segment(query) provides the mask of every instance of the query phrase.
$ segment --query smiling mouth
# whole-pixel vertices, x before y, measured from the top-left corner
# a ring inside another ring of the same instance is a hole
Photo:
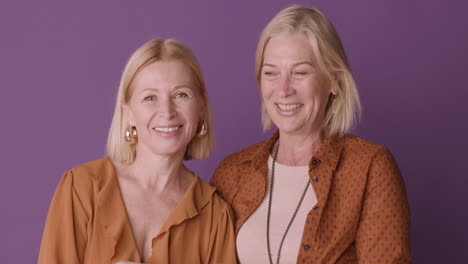
[[[285,111],[292,111],[299,108],[303,106],[303,104],[281,104],[277,103],[275,104],[280,110]]]
[[[158,132],[163,132],[167,133],[177,131],[180,127],[181,129],[182,125],[178,126],[168,127],[155,127],[152,129]]]

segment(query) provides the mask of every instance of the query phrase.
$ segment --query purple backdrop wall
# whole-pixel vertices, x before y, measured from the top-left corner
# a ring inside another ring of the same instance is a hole
[[[224,156],[267,137],[260,129],[259,98],[254,78],[254,53],[260,31],[270,18],[282,8],[293,2],[284,0],[249,1],[229,1],[90,1],[86,3],[75,1],[18,1],[0,4],[0,68],[2,92],[2,167],[0,197],[1,213],[1,263],[35,263],[49,203],[62,172],[73,166],[102,156],[112,113],[116,89],[120,75],[127,58],[134,49],[151,38],[176,38],[188,44],[198,56],[205,74],[215,122],[216,151],[210,159],[189,163],[191,167],[208,181],[217,164]],[[363,0],[359,1],[317,0],[296,2],[322,9],[335,24],[344,42],[360,91],[364,108],[362,121],[354,133],[367,139],[388,146],[393,152],[404,174],[412,211],[412,250],[415,263],[468,263],[468,239],[467,172],[467,98],[468,76],[466,68],[468,40],[466,2],[460,1]]]

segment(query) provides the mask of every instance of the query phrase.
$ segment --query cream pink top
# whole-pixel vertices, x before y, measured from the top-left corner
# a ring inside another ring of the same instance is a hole
[[[270,244],[273,262],[276,263],[277,252],[283,235],[307,184],[309,184],[308,165],[304,166],[288,166],[280,164],[276,161],[275,168],[275,174],[273,190],[270,223]],[[266,227],[270,184],[272,163],[273,161],[271,155],[268,160],[268,178],[267,191],[265,197],[260,205],[240,228],[237,237],[237,250],[238,258],[241,264],[269,263],[266,239]],[[316,196],[313,187],[309,186],[307,192],[300,208],[289,230],[282,247],[280,263],[296,263],[298,252],[298,248],[300,244],[307,215],[317,202]]]

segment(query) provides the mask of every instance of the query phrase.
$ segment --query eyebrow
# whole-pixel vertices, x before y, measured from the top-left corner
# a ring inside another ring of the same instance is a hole
[[[155,88],[145,88],[138,93],[141,94],[146,91],[156,91],[159,89]]]
[[[305,64],[309,65],[313,67],[313,64],[311,62],[305,61],[300,61],[302,62],[295,63],[294,62],[293,67],[295,67],[299,65]],[[265,63],[261,66],[277,67],[275,65],[267,63]]]
[[[172,90],[184,89],[188,89],[191,90],[191,86],[188,84],[183,84],[179,85],[176,85]],[[155,92],[159,90],[158,88],[145,88],[138,93],[141,94],[146,91],[151,91]]]

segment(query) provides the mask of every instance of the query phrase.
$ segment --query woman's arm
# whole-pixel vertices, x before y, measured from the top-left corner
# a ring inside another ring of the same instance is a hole
[[[375,154],[369,172],[367,188],[366,194],[364,198],[361,218],[357,234],[356,243],[357,254],[359,263],[411,263],[410,246],[410,216],[409,207],[404,184],[400,171],[392,155],[389,150],[383,147]]]
[[[233,213],[230,207],[223,201],[224,206],[224,210],[220,214],[215,226],[213,226],[210,238],[210,247],[209,261],[206,263],[227,264],[237,264],[237,258],[235,242],[236,241],[234,225],[234,218]]]
[[[236,170],[236,166],[232,161],[232,156],[229,156],[223,160],[218,166],[215,171],[209,183],[215,187],[217,194],[221,196],[225,201],[231,204],[233,197],[236,192],[237,188],[238,177],[239,176],[232,172]]]

